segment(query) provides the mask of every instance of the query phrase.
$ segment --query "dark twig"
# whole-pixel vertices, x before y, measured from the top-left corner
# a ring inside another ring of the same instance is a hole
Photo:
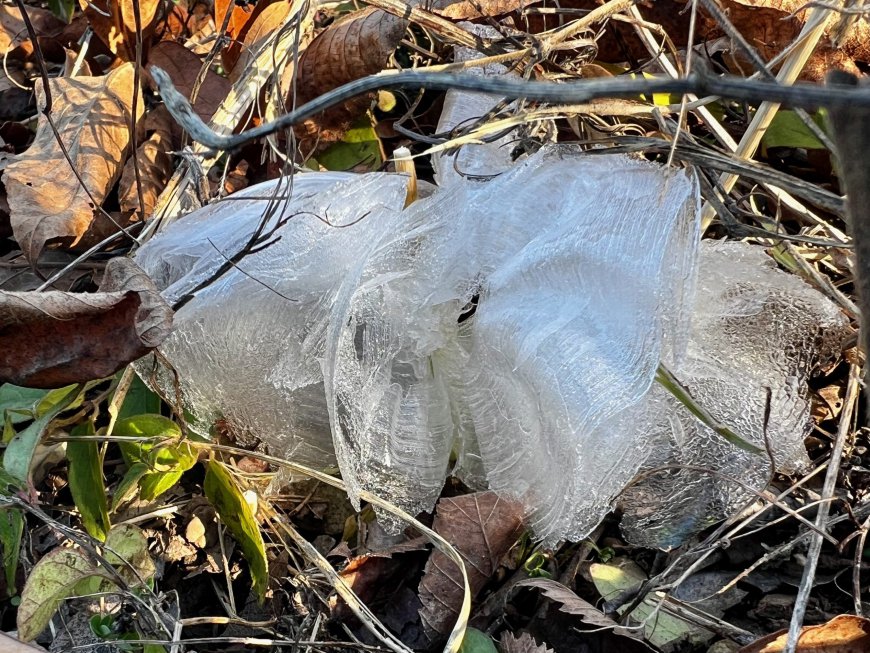
[[[175,88],[167,74],[154,66],[152,73],[170,113],[195,140],[214,150],[232,150],[250,141],[276,133],[360,94],[380,89],[406,88],[440,90],[458,89],[479,92],[514,99],[523,99],[556,104],[578,104],[605,97],[630,98],[658,93],[714,95],[749,101],[767,101],[808,108],[825,106],[835,108],[870,107],[870,88],[827,87],[805,83],[785,86],[767,81],[751,81],[733,76],[713,77],[702,72],[695,72],[683,79],[599,78],[568,83],[532,82],[459,74],[406,71],[395,74],[380,74],[362,78],[339,87],[274,120],[237,135],[222,136],[209,129],[193,111],[189,103]]]

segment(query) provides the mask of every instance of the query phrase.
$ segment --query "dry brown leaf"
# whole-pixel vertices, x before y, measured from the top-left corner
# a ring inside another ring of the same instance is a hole
[[[150,54],[148,68],[156,66],[166,71],[179,92],[189,99],[202,65],[200,58],[182,45],[171,41],[162,41],[153,48]],[[204,122],[208,123],[214,113],[231,90],[232,85],[230,81],[209,70],[199,90],[193,106],[195,111]]]
[[[433,528],[456,548],[465,562],[472,596],[476,595],[496,570],[500,560],[515,543],[522,529],[522,511],[519,504],[499,497],[493,492],[488,491],[439,500]],[[462,603],[463,586],[459,569],[441,551],[432,551],[419,587],[419,595],[421,603],[420,616],[428,636],[433,639],[449,634]]]
[[[167,182],[173,172],[173,161],[170,153],[173,148],[173,121],[165,106],[161,105],[150,112],[145,121],[145,130],[152,132],[138,148],[135,156],[128,159],[124,167],[119,184],[119,199],[122,212],[138,213],[139,220],[143,220],[151,215],[161,192],[165,189]],[[142,199],[144,203],[144,212],[140,207],[135,175],[134,161],[138,164],[140,177],[142,182]]]
[[[128,62],[106,76],[50,80],[53,101],[52,118],[75,168],[96,203],[101,204],[119,177],[129,144],[129,123],[132,103],[134,66]],[[27,259],[34,263],[47,242],[57,239],[66,239],[74,246],[93,223],[97,208],[75,175],[63,153],[47,120],[40,114],[36,136],[30,147],[5,168],[3,179],[11,208],[11,223],[15,237]],[[44,92],[37,86],[37,101],[40,108],[45,106]],[[140,94],[137,117],[141,116],[143,102]]]
[[[764,60],[768,61],[778,54],[797,37],[803,27],[807,14],[807,4],[801,0],[721,0],[721,4],[734,26],[758,52]],[[829,38],[836,23],[829,22],[827,32],[800,75],[800,79],[806,81],[821,81],[830,69],[842,69],[857,75],[861,74],[856,62],[870,62],[870,25],[865,21],[858,21],[845,34],[840,48],[834,48]],[[725,60],[734,73],[741,74],[755,72],[750,63],[735,49]],[[707,16],[701,31],[708,40],[723,35],[713,19]]]
[[[243,40],[243,46],[229,75],[230,79],[235,82],[243,74],[254,55],[266,40],[285,23],[291,10],[291,2],[281,2],[267,6],[252,20]]]
[[[223,25],[227,12],[232,6],[232,14],[227,26],[226,34],[230,39],[230,44],[222,51],[222,61],[226,70],[231,71],[235,68],[243,48],[246,36],[259,15],[269,6],[279,0],[259,0],[252,6],[241,6],[233,0],[214,0],[214,22],[216,30],[220,30]]]
[[[429,9],[434,13],[455,20],[472,20],[484,17],[496,17],[512,13],[526,7],[538,4],[543,0],[461,0],[457,1],[451,0],[437,0]]]
[[[803,626],[795,653],[865,653],[870,650],[870,619],[851,615],[841,615],[820,626]],[[762,638],[751,644],[740,649],[737,653],[780,653],[785,650],[787,638],[787,629]]]
[[[94,32],[107,47],[124,61],[136,61],[136,17],[134,7],[138,6],[142,34],[143,60],[147,59],[149,45],[159,18],[158,10],[161,5],[161,0],[79,0],[79,4]]]
[[[163,20],[157,29],[157,35],[160,40],[166,40],[183,41],[195,34],[212,21],[211,3],[201,0],[177,0],[172,2]]]
[[[559,610],[568,614],[579,616],[587,624],[600,628],[619,629],[618,624],[603,613],[593,605],[580,597],[568,588],[555,580],[543,578],[533,578],[518,582],[516,587],[536,587],[549,599],[559,604]]]
[[[330,26],[315,38],[302,55],[299,60],[295,102],[292,96],[288,98],[288,104],[299,106],[343,84],[385,70],[409,23],[376,8],[368,8],[349,15]],[[324,145],[340,140],[344,133],[372,102],[373,95],[368,93],[329,110],[295,128],[302,153],[309,154],[313,143],[318,142]]]
[[[118,257],[107,264],[99,293],[39,292],[0,292],[0,349],[5,353],[0,360],[0,382],[40,388],[54,388],[109,376],[128,363],[141,357],[160,344],[171,332],[172,311],[144,272],[128,258]]]
[[[381,550],[352,558],[340,573],[341,577],[363,603],[369,603],[386,592],[395,589],[402,580],[408,576],[409,560],[403,554],[425,551],[428,541],[421,536]],[[341,621],[353,618],[353,613],[342,600],[335,596],[330,599],[330,609],[332,617]]]
[[[17,6],[3,3],[0,7],[0,54],[5,53],[25,41],[30,39],[24,22]],[[58,33],[64,28],[64,23],[57,18],[49,11],[33,7],[26,7],[27,12],[37,36],[50,36]]]
[[[554,653],[552,649],[547,648],[545,644],[538,644],[532,636],[527,633],[523,633],[518,637],[512,633],[505,631],[501,636],[499,646],[501,653]]]

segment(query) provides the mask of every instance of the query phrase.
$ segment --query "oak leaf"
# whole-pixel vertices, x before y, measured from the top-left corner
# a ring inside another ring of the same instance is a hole
[[[163,41],[155,46],[150,53],[148,69],[154,66],[161,68],[169,75],[177,90],[189,100],[202,66],[200,58],[181,44],[169,41]],[[193,103],[194,110],[201,119],[207,123],[231,90],[232,85],[230,81],[209,70],[206,74]]]
[[[552,649],[548,648],[545,644],[538,644],[534,638],[528,633],[523,633],[518,636],[506,631],[501,635],[500,644],[501,653],[554,653]]]
[[[0,54],[3,54],[30,38],[18,7],[14,5],[2,4],[0,8]],[[51,36],[60,32],[65,24],[47,10],[27,6],[27,12],[37,36]]]

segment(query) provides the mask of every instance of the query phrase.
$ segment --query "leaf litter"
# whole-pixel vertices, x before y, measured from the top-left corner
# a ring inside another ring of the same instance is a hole
[[[191,89],[203,63],[202,55],[212,51],[224,56],[207,65],[196,110],[207,121],[227,96],[230,86],[222,75],[231,70],[233,79],[244,80],[259,63],[238,45],[267,48],[279,25],[286,25],[286,8],[280,3],[257,2],[252,9],[221,2],[211,17],[196,2],[180,3],[167,12],[158,3],[144,2],[138,4],[140,35],[132,3],[117,3],[104,7],[98,3],[84,3],[83,10],[94,31],[89,54],[79,43],[64,43],[82,56],[93,77],[73,77],[52,80],[52,117],[58,132],[57,137],[40,115],[34,143],[14,147],[20,152],[4,159],[1,182],[5,185],[13,234],[0,263],[15,261],[39,269],[48,249],[70,253],[73,261],[82,249],[117,231],[116,223],[128,227],[133,213],[139,223],[157,211],[160,219],[168,197],[160,197],[179,159],[172,159],[180,144],[178,127],[169,125],[149,96],[138,95],[136,116],[131,120],[133,89],[132,63],[137,60],[137,40],[142,39],[141,62],[165,68],[177,64],[173,78],[180,89]],[[547,574],[559,580],[531,579],[570,603],[575,595],[584,605],[576,626],[590,620],[600,627],[613,627],[612,619],[624,605],[649,606],[653,625],[660,612],[698,629],[701,624],[716,637],[746,645],[745,650],[783,650],[784,642],[753,646],[746,638],[764,634],[764,596],[773,581],[780,592],[785,591],[780,579],[792,576],[805,553],[806,530],[780,510],[750,506],[743,522],[726,535],[716,529],[665,554],[626,544],[616,527],[606,522],[593,547],[567,544],[538,556],[518,534],[519,527],[513,514],[493,518],[490,511],[454,511],[458,526],[437,512],[435,528],[456,545],[466,562],[476,606],[497,595],[500,587],[525,588],[529,574]],[[235,498],[231,512],[237,515],[248,509],[247,528],[232,527],[229,534],[243,542],[262,527],[265,536],[263,549],[245,544],[237,550],[228,537],[220,536],[220,546],[201,532],[209,530],[196,514],[179,511],[192,494],[201,498],[203,478],[200,465],[195,463],[181,471],[173,467],[180,434],[157,444],[154,456],[113,462],[111,453],[119,451],[113,438],[124,438],[98,419],[94,430],[75,444],[84,445],[86,453],[75,460],[101,463],[102,469],[90,466],[86,475],[70,471],[68,482],[77,486],[72,495],[64,493],[63,486],[52,487],[47,480],[36,480],[39,504],[51,514],[30,512],[25,534],[36,540],[37,554],[48,566],[54,556],[75,554],[87,540],[74,539],[113,531],[98,505],[96,511],[81,510],[86,501],[82,486],[95,490],[102,474],[111,493],[125,494],[124,478],[138,494],[115,507],[135,519],[147,519],[159,532],[184,539],[195,560],[166,559],[166,568],[158,571],[158,583],[176,579],[165,588],[181,588],[183,575],[199,568],[198,577],[208,576],[225,587],[229,598],[223,605],[212,604],[210,613],[236,615],[245,605],[244,595],[252,586],[246,575],[256,568],[256,588],[277,614],[318,615],[329,588],[320,574],[276,552],[296,552],[294,546],[280,541],[275,521],[266,521],[247,498],[259,494],[258,501],[288,514],[290,523],[305,513],[306,497],[287,498],[267,482],[275,476],[272,470],[248,466],[244,472],[234,468],[241,456],[216,450],[220,462],[208,463],[232,472],[225,488]],[[271,90],[273,98],[283,94],[287,106],[319,96],[339,83],[393,66],[418,65],[432,61],[449,63],[451,44],[482,45],[486,56],[508,51],[507,63],[522,61],[517,70],[528,76],[563,79],[584,68],[575,64],[597,48],[596,61],[626,64],[622,71],[655,56],[637,36],[638,20],[601,22],[598,41],[545,53],[545,61],[535,64],[509,52],[522,50],[525,36],[546,29],[563,29],[596,5],[579,3],[550,7],[545,3],[444,3],[433,7],[434,15],[424,7],[411,12],[414,34],[407,32],[407,16],[386,0],[356,13],[351,7],[329,8],[298,22],[301,60],[286,67],[296,75],[299,94]],[[144,290],[138,287],[132,292],[143,304],[127,311],[120,320],[127,334],[120,339],[101,316],[93,319],[101,328],[90,327],[75,312],[61,322],[45,314],[60,309],[48,294],[41,298],[26,296],[25,303],[36,308],[29,317],[37,327],[18,327],[7,351],[20,351],[23,358],[38,362],[14,362],[17,382],[51,387],[110,376],[128,361],[159,345],[169,326],[165,307],[145,307]],[[388,155],[400,145],[411,145],[420,153],[432,143],[414,144],[411,134],[434,134],[440,98],[428,92],[412,97],[399,96],[396,109],[381,109],[370,98],[343,106],[343,117],[333,120],[324,116],[309,123],[302,134],[302,156],[294,160],[291,138],[281,144],[284,159],[276,156],[275,146],[250,145],[244,152],[226,154],[208,175],[209,183],[190,184],[195,202],[206,202],[210,195],[209,182],[216,193],[273,177],[289,165],[305,163],[305,157],[328,143],[343,142],[349,129],[359,124],[371,124],[380,150]],[[739,227],[746,224],[760,230],[748,236],[758,244],[770,246],[782,237],[804,237],[837,241],[845,228],[842,213],[829,213],[817,206],[789,206],[780,214],[748,176],[732,195],[715,194],[712,189],[704,190],[705,198],[717,200],[720,222],[714,224],[707,236],[745,238]],[[124,402],[124,396],[113,400],[117,380],[91,386],[84,392],[67,390],[69,404],[57,403],[40,410],[34,402],[37,395],[10,394],[4,406],[4,439],[9,443],[3,469],[15,471],[7,486],[28,478],[35,447],[47,438],[65,438],[63,429],[86,423],[86,415],[106,401]],[[413,551],[396,556],[397,562],[383,578],[408,577],[401,583],[406,591],[393,593],[394,605],[377,605],[377,615],[407,641],[423,647],[420,630],[424,624],[414,614],[424,596],[430,596],[421,607],[429,624],[445,621],[447,627],[432,629],[444,636],[450,631],[457,614],[451,586],[458,581],[451,563],[428,561]],[[555,619],[556,629],[543,627],[541,619],[548,609],[525,590],[507,594],[500,618],[477,626],[500,638],[501,651],[580,650],[584,645],[571,638],[575,628]],[[860,617],[837,617],[837,612],[861,611],[861,566],[845,566],[833,548],[821,562],[823,569],[851,582],[855,588],[854,606],[847,595],[820,581],[813,593],[814,619],[831,624],[831,629],[817,628],[812,643],[800,641],[797,651],[805,644],[819,650],[843,651],[860,650],[863,625]],[[732,26],[768,60],[782,52],[805,24],[806,10],[789,17],[800,6],[737,1],[723,4]],[[809,383],[820,399],[814,414],[816,431],[806,441],[814,466],[828,454],[845,406],[856,402],[844,391],[849,362],[859,360],[848,350],[827,366],[822,377]],[[849,429],[849,455],[842,471],[840,501],[848,502],[853,513],[842,512],[838,504],[830,521],[832,537],[843,543],[844,551],[851,545],[859,562],[864,537],[849,528],[852,513],[859,521],[866,518],[863,501],[869,482],[865,469],[866,433]],[[724,607],[715,615],[697,613],[691,606],[705,597],[678,594],[684,575],[680,567],[702,559],[712,542],[723,552],[714,564],[725,573],[703,591],[716,593],[715,582],[727,586],[729,576],[744,587],[743,605]],[[842,46],[838,49],[824,39],[800,74],[805,79],[821,79],[826,68],[837,65],[856,72],[867,60],[864,19],[853,21],[848,32],[840,33],[842,21],[831,19],[825,32]],[[603,133],[667,133],[671,126],[666,119],[655,125],[650,118],[582,113],[566,121],[556,121],[548,138],[567,139],[572,132],[586,137]],[[786,165],[800,178],[807,169],[805,153],[820,144],[815,135],[802,131],[801,121],[790,120],[768,140],[770,150],[756,155],[778,165]],[[23,45],[33,51],[35,45],[50,49],[49,41],[58,38],[64,25],[43,10],[28,9],[40,39],[32,44],[16,7],[3,6],[0,27],[0,41],[8,49]],[[612,547],[631,558],[640,570],[640,586],[626,586],[622,592],[638,592],[637,596],[620,595],[596,618],[604,591],[596,589],[594,580]],[[792,250],[815,271],[814,283],[827,278],[849,294],[851,277],[845,248],[799,243]],[[748,74],[752,65],[735,43],[721,41],[713,48],[713,39],[727,34],[727,30],[701,5],[702,20],[696,38],[733,73]],[[663,49],[673,44],[684,59],[689,12],[682,12],[671,3],[659,2],[653,7],[639,7],[642,18],[662,25]],[[23,636],[36,636],[68,592],[50,591],[38,600],[30,589],[25,607]],[[811,510],[818,497],[812,476],[774,479],[770,489],[792,505]],[[498,37],[483,42],[463,27],[438,16],[454,20],[471,18],[490,23],[496,17],[510,16],[515,28],[502,28],[501,44]],[[345,517],[346,527],[339,533],[332,525],[332,540],[348,548],[376,541],[364,537],[371,514],[364,511],[357,517]],[[715,109],[738,135],[752,117],[740,105],[725,103]],[[272,634],[277,640],[289,635],[295,637],[304,632],[316,640],[339,626],[333,622],[324,626],[319,618],[299,621],[301,631]],[[18,554],[13,555],[14,528],[0,535],[4,548],[5,586],[11,590]],[[259,112],[260,101],[236,108],[224,129],[235,130],[253,116],[254,121],[270,115],[268,111]],[[224,15],[231,5],[233,12],[225,30],[233,44],[229,49],[202,43],[205,23],[215,32],[223,31]],[[50,372],[54,364],[43,362],[51,348],[68,351],[69,372],[53,377],[40,369],[40,364]],[[59,304],[90,302],[115,290],[86,293],[72,287],[75,279],[65,271],[69,291]],[[481,496],[460,487],[458,495],[440,499],[443,508],[467,501],[466,508],[479,508]],[[305,536],[313,540],[333,507],[326,501],[311,516]],[[152,628],[143,614],[130,634],[165,641],[166,634]],[[523,125],[514,132],[513,143],[540,142],[545,132]],[[57,143],[58,135],[70,152],[81,180],[74,176]],[[163,397],[166,412],[184,413],[171,391]],[[367,585],[383,587],[377,572],[355,587],[363,595]],[[119,64],[110,69],[104,59],[94,59],[93,51],[117,55]],[[690,118],[686,138],[705,135],[705,128]],[[70,558],[71,567],[81,566],[87,574],[92,568],[89,556]],[[492,641],[483,631],[474,631],[474,646],[493,646]],[[48,537],[33,530],[36,523],[48,523],[57,536]],[[387,31],[367,25],[373,15],[393,26]],[[101,251],[122,260],[121,251],[108,249],[127,238],[102,246]],[[351,626],[360,646],[367,646],[365,631]],[[153,475],[158,491],[138,484],[149,474]],[[656,642],[662,650],[675,650],[652,635],[647,623],[648,641]],[[253,619],[244,620],[249,633],[263,634]],[[836,190],[836,180],[829,171],[821,183]],[[137,129],[138,152],[132,152],[130,129]],[[229,430],[221,436],[240,441],[247,435]],[[49,329],[63,325],[71,341],[61,332],[52,339]],[[382,159],[361,157],[356,163],[371,166]],[[40,618],[27,617],[35,602],[39,604]],[[109,303],[94,315],[110,315],[114,305]],[[401,542],[383,546],[384,551],[404,549]],[[34,87],[34,79],[18,76],[14,80]],[[76,512],[59,510],[65,503],[79,506]],[[340,78],[321,85],[325,72]],[[54,548],[63,541],[78,543],[72,548]],[[677,589],[672,600],[664,596],[675,582]],[[761,607],[748,617],[747,602]],[[135,558],[143,540],[138,540],[129,557]],[[104,355],[114,348],[127,352],[117,356]],[[415,581],[430,589],[413,591]],[[587,633],[585,637],[590,646],[597,634]],[[422,159],[418,159],[423,178],[427,175]],[[113,523],[120,518],[112,509],[109,519]],[[774,581],[763,580],[763,571],[773,575]],[[45,339],[31,337],[45,328]],[[110,565],[121,562],[107,554]],[[84,343],[78,351],[69,343]],[[24,61],[17,53],[10,61]],[[184,420],[178,427],[187,435]],[[0,93],[15,88],[11,82]],[[564,613],[560,619],[577,618]],[[60,476],[67,474],[61,462]],[[142,474],[133,468],[143,464]],[[817,178],[800,183],[819,183]],[[210,494],[215,494],[213,476]],[[145,69],[139,77],[147,80]],[[113,621],[120,613],[108,615]],[[293,4],[289,12],[300,10]],[[96,358],[107,359],[94,365]],[[363,38],[370,31],[371,41]],[[141,191],[135,186],[142,179]]]

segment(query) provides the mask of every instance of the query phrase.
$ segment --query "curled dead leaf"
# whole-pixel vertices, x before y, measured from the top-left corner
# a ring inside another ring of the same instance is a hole
[[[494,492],[488,491],[442,499],[438,502],[433,528],[456,548],[465,562],[472,596],[476,595],[496,570],[501,559],[515,543],[522,530],[522,510],[519,504],[500,497]],[[456,620],[463,597],[463,586],[460,571],[441,551],[433,551],[427,563],[418,589],[421,603],[420,616],[427,635],[434,640],[449,634]]]
[[[528,6],[538,4],[541,0],[461,0],[457,1],[451,0],[438,0],[432,4],[430,10],[434,13],[455,20],[472,20],[484,17],[494,17],[509,14]]]
[[[292,4],[287,1],[268,5],[252,20],[249,28],[246,32],[243,42],[243,47],[229,76],[232,81],[237,81],[244,72],[255,54],[267,39],[285,24],[291,13]]]
[[[130,259],[119,257],[108,262],[100,289],[98,293],[40,292],[0,292],[0,373],[0,382],[39,388],[53,388],[109,376],[130,362],[143,356],[162,342],[171,332],[172,311],[159,294],[149,277]]]
[[[852,615],[840,615],[821,625],[804,626],[801,631],[795,653],[864,653],[870,649],[870,620]],[[762,638],[740,649],[737,653],[780,653],[785,650],[787,638],[787,630],[783,630]]]
[[[375,8],[368,8],[349,15],[330,26],[315,38],[301,56],[298,66],[296,95],[287,99],[289,105],[298,105],[309,101],[343,84],[381,71],[388,67],[391,58],[402,38],[408,25],[407,21]],[[326,111],[294,129],[300,141],[300,151],[309,154],[315,141],[326,145],[341,139],[344,133],[360,116],[373,101],[374,94],[360,96]]]
[[[3,181],[8,194],[12,231],[26,258],[33,264],[48,241],[64,238],[71,246],[79,241],[94,221],[96,212],[120,176],[129,144],[129,125],[132,102],[134,73],[132,64],[124,64],[105,77],[59,78],[51,79],[52,119],[75,169],[71,168],[48,121],[41,114],[33,143],[24,153],[14,156],[4,171]],[[45,107],[45,95],[38,84],[37,95],[39,106]],[[141,115],[143,102],[139,97],[137,118]],[[86,187],[79,182],[76,171]]]

